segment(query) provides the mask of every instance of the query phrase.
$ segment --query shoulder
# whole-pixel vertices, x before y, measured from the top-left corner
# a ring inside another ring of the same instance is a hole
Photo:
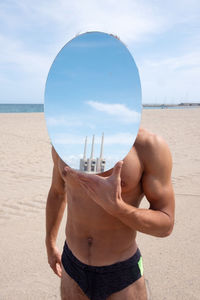
[[[52,157],[54,165],[53,167],[52,182],[52,187],[57,193],[62,194],[64,193],[64,182],[61,175],[60,164],[61,161],[59,156],[55,150],[53,146],[52,147]]]
[[[59,157],[53,146],[52,147],[51,151],[52,155],[52,159],[54,163],[54,165],[57,165],[58,163]]]
[[[170,150],[166,142],[162,137],[150,132],[145,129],[141,128],[139,131],[134,145],[135,147],[139,157],[143,164],[145,169],[152,169],[153,167],[154,171],[156,168],[163,167],[171,169],[172,163],[172,159]]]
[[[144,150],[153,150],[157,148],[157,147],[162,148],[168,148],[167,144],[164,139],[160,136],[153,133],[143,128],[140,128],[134,145],[135,145],[137,149],[139,147]]]

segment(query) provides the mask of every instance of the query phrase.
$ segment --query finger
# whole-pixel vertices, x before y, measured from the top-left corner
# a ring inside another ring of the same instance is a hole
[[[72,178],[76,177],[76,171],[70,167],[69,166],[65,166],[63,172],[62,171],[63,176],[68,178]]]
[[[57,264],[50,265],[52,269],[57,276],[61,277],[61,271],[59,267],[59,263],[55,263]]]
[[[81,180],[86,181],[90,180],[90,178],[91,174],[86,174],[79,171],[73,169],[68,166],[67,165],[64,169],[64,176],[68,179]]]
[[[86,192],[92,188],[93,190],[98,187],[98,183],[100,179],[99,178],[97,175],[91,174],[87,174],[80,172],[76,172],[76,173],[75,177],[76,176],[75,180],[77,180],[78,184],[82,186]]]
[[[62,270],[61,263],[56,263],[56,269],[57,273],[56,273],[60,278],[62,274]]]
[[[66,184],[70,183],[70,185],[73,185],[79,183],[79,182],[82,177],[81,178],[81,173],[67,166],[66,166],[63,171],[64,179],[66,182]]]
[[[58,275],[57,268],[56,269],[56,264],[52,264],[54,265],[50,265],[50,266],[56,275]]]
[[[121,181],[121,171],[123,163],[123,161],[118,161],[115,165],[113,169],[113,171],[111,175],[111,177],[115,177],[116,179],[120,179]]]

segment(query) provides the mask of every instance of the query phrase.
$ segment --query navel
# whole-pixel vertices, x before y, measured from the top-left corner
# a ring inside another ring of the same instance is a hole
[[[124,187],[125,187],[126,184],[125,181],[121,180],[121,186]]]
[[[88,237],[87,240],[89,246],[92,246],[93,242],[93,238],[92,237]]]

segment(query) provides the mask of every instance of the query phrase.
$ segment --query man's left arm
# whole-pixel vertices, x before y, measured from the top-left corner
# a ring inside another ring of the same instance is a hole
[[[91,198],[94,201],[109,213],[134,230],[158,237],[164,237],[169,235],[173,229],[174,221],[174,195],[171,180],[172,161],[170,152],[165,142],[161,139],[155,136],[155,137],[148,139],[144,147],[145,151],[141,151],[140,155],[144,170],[142,178],[142,184],[144,193],[150,204],[150,208],[148,209],[137,208],[123,201],[121,194],[121,175],[122,161],[116,164],[111,175],[106,178],[90,174],[85,174],[76,171],[68,167],[65,168],[68,181],[73,180],[77,181],[79,183],[79,187],[85,190]]]
[[[143,190],[146,197],[150,204],[149,209],[136,208],[122,201],[121,202],[119,211],[116,213],[116,217],[120,219],[124,223],[135,230],[151,235],[159,237],[164,237],[169,235],[172,231],[174,223],[174,215],[175,205],[173,188],[171,181],[172,160],[168,145],[161,139],[156,137],[153,141],[148,144],[147,149],[147,154],[143,157],[144,171],[142,181]]]

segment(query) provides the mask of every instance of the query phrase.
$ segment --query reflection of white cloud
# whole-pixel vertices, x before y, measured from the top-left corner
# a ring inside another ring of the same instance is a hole
[[[111,115],[119,118],[119,122],[121,121],[125,123],[135,123],[140,121],[140,113],[139,113],[136,111],[129,109],[126,105],[122,104],[113,103],[113,104],[99,102],[97,101],[87,101],[86,103],[96,110],[101,111],[109,115]]]
[[[117,144],[120,145],[129,145],[133,144],[134,140],[135,142],[136,134],[126,133],[116,133],[116,134],[105,136],[104,140],[104,144],[107,145]]]
[[[135,140],[136,134],[133,134],[126,132],[122,133],[119,133],[107,135],[104,138],[104,143],[103,156],[106,160],[106,170],[113,168],[116,162],[122,159],[127,155],[133,144]],[[59,134],[59,136],[54,140],[54,144],[59,151],[58,152],[60,156],[71,168],[79,169],[80,162],[80,158],[83,158],[84,146],[85,141],[85,137],[77,135]],[[94,158],[99,157],[100,153],[101,135],[95,136],[94,153]],[[91,154],[91,150],[92,136],[88,136],[88,140],[86,152],[86,157],[89,158]]]
[[[65,156],[67,155],[62,156],[62,159],[72,168],[79,169],[80,159],[80,157],[81,159],[83,155],[81,154],[77,154],[79,155],[69,155]]]
[[[84,124],[79,120],[71,120],[67,117],[61,116],[59,117],[47,117],[47,124],[50,126],[68,126],[72,127],[70,126],[77,127],[81,126]]]
[[[73,117],[72,113],[70,116],[46,116],[46,121],[48,126],[53,127],[59,126],[66,127],[80,127],[84,126],[84,128],[88,128],[94,130],[95,130],[96,126],[92,121],[87,121],[84,115],[79,114],[75,115],[75,113]],[[87,118],[88,120],[88,117]]]
[[[62,158],[71,168],[78,169],[79,171],[80,160],[83,156],[84,155],[81,154],[77,155],[73,155],[63,156]],[[106,156],[106,169],[110,169],[114,167],[114,166],[118,161],[123,159],[126,154],[123,156],[122,152],[121,155],[113,155]]]
[[[66,145],[80,145],[84,144],[85,140],[85,137],[76,135],[75,134],[73,135],[61,133],[59,134],[57,134],[53,140],[55,144]]]
[[[136,134],[125,132],[123,133],[119,133],[107,135],[105,135],[104,140],[104,145],[127,145],[131,145],[134,143],[136,136]],[[85,141],[85,136],[72,135],[66,134],[60,134],[54,139],[54,143],[56,144],[65,145],[84,145]],[[95,136],[95,144],[101,144],[101,142],[102,136],[98,135],[100,136]],[[92,137],[90,138],[88,138],[88,145],[91,145],[92,141]]]
[[[120,160],[124,159],[127,154],[128,154],[129,150],[131,147],[131,143],[129,149],[126,151],[120,151],[120,152],[116,154],[115,151],[114,151],[108,155],[104,155],[104,157],[106,160],[106,170],[113,168],[116,163]],[[80,159],[83,158],[83,154],[79,154],[75,155],[63,155],[62,158],[70,167],[75,169],[79,169],[80,163]],[[88,153],[87,158],[89,158],[90,154],[91,153]],[[98,157],[98,153],[96,153],[95,158]]]

